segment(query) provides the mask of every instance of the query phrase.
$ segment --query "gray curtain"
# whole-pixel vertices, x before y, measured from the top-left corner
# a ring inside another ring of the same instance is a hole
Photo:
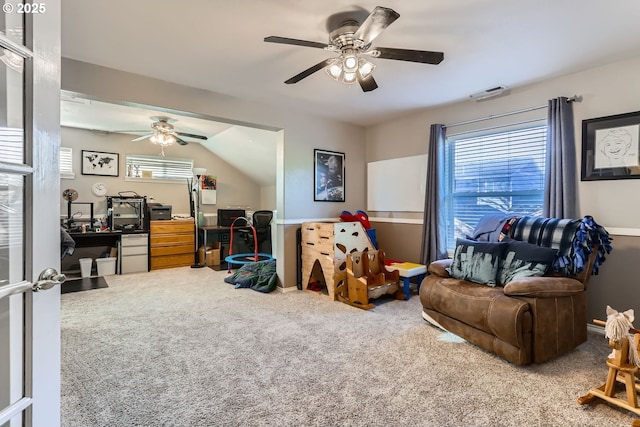
[[[445,224],[440,205],[440,201],[444,193],[441,187],[440,169],[444,163],[443,161],[446,131],[445,126],[440,124],[433,124],[430,128],[429,149],[427,163],[427,172],[423,229],[420,259],[422,264],[428,265],[429,263],[438,259],[447,258],[446,246],[442,237]]]
[[[575,137],[572,103],[565,97],[558,98],[549,100],[545,182],[545,197],[543,209],[543,216],[561,218],[575,218],[577,214],[577,205],[576,201],[577,185]]]

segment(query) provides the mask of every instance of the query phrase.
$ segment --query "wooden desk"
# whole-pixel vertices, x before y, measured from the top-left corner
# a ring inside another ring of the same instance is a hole
[[[73,239],[75,243],[74,254],[65,256],[61,261],[61,271],[72,278],[76,275],[80,276],[80,271],[79,258],[90,258],[95,259],[102,258],[107,254],[111,252],[111,248],[119,248],[122,232],[118,231],[103,231],[101,232],[70,232],[69,234]],[[93,271],[97,271],[97,265],[94,261],[91,275],[96,276]],[[119,267],[119,257],[116,262]]]
[[[203,226],[199,227],[199,232],[202,232],[202,245],[207,246],[208,242],[208,234],[213,233],[215,237],[212,241],[212,243],[220,243],[220,259],[223,261],[228,254],[228,249],[230,245],[231,227],[225,226],[219,226]],[[234,232],[242,230],[251,230],[251,226],[234,226],[233,228]],[[253,253],[255,249],[251,248],[249,249],[243,249],[243,252],[248,252]],[[234,244],[237,242],[234,238]],[[233,252],[237,254],[237,251]]]
[[[101,232],[87,232],[83,233],[79,232],[70,232],[69,234],[74,240],[77,248],[103,246],[107,246],[116,247],[122,233],[121,231],[103,231]]]

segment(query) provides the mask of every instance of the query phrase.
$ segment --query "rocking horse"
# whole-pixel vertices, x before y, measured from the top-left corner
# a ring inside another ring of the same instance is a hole
[[[640,366],[640,353],[638,349],[640,345],[640,330],[633,328],[634,312],[630,310],[620,313],[607,305],[607,322],[594,319],[594,323],[605,327],[605,335],[609,340],[609,345],[613,350],[606,362],[609,369],[605,384],[599,387],[590,389],[588,394],[577,399],[579,404],[587,404],[593,402],[597,397],[615,405],[621,407],[634,413],[640,415],[637,398],[637,392],[640,388],[636,380]],[[626,400],[613,396],[616,382],[624,384],[626,392]],[[640,419],[634,419],[631,427],[640,427]],[[630,333],[634,335],[630,340]]]

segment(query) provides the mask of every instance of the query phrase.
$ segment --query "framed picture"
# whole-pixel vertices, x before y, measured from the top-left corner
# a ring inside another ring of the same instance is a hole
[[[314,201],[345,202],[345,153],[314,149]]]
[[[582,160],[581,177],[582,181],[597,180],[629,179],[640,178],[640,112],[635,112],[585,120],[582,123]]]
[[[82,170],[82,175],[119,176],[119,154],[113,153],[102,152],[82,150],[82,156],[81,160]]]

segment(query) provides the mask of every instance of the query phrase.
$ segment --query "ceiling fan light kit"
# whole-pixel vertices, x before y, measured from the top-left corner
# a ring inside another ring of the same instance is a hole
[[[352,19],[345,20],[340,27],[330,33],[328,44],[275,36],[266,37],[263,41],[268,42],[318,48],[341,54],[336,58],[329,58],[307,69],[285,81],[286,84],[293,84],[324,68],[329,76],[334,80],[350,85],[359,83],[364,92],[375,90],[378,86],[374,79],[373,75],[376,65],[366,59],[363,55],[378,58],[430,64],[439,64],[444,58],[444,53],[438,52],[424,51],[381,47],[371,48],[372,41],[381,34],[383,30],[396,20],[401,15],[389,8],[377,6],[361,24]]]
[[[156,132],[155,134],[150,137],[150,141],[155,144],[164,146],[168,146],[173,144],[177,142],[177,141],[173,135],[167,134],[166,133]]]
[[[151,132],[145,135],[133,139],[134,142],[149,139],[151,143],[161,146],[161,154],[164,158],[164,147],[172,145],[176,143],[180,145],[186,145],[189,143],[181,138],[183,137],[204,140],[209,140],[206,136],[201,135],[175,131],[173,124],[169,123],[170,118],[166,117],[151,117],[151,119],[155,121],[151,124]],[[117,133],[139,132],[141,131],[114,131]]]

